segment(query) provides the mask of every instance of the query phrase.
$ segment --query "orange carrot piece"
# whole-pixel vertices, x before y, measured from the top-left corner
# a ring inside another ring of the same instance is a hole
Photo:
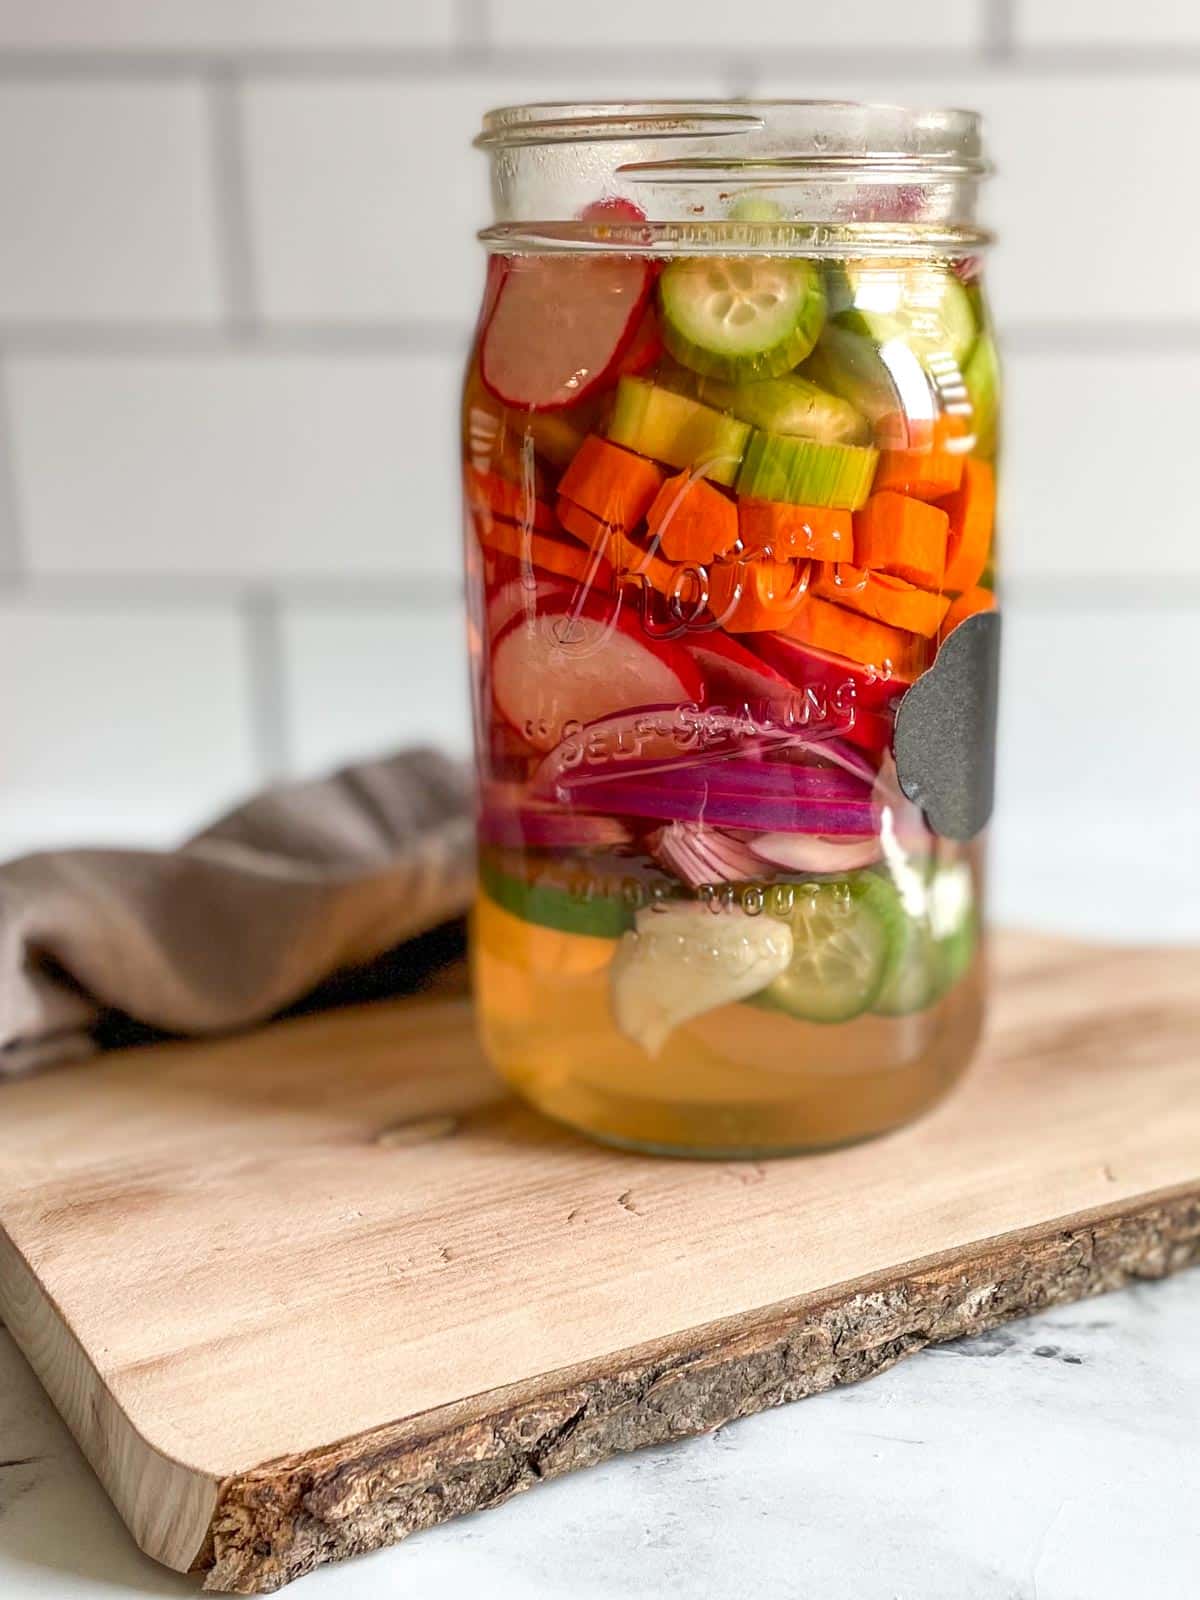
[[[606,524],[561,496],[557,506],[560,523],[565,530],[594,553],[600,553],[619,574],[645,578],[655,589],[668,596],[678,593],[683,586],[685,600],[688,590],[696,587],[695,582],[683,583],[681,569],[654,551],[637,544],[621,530]]]
[[[534,531],[493,515],[476,513],[474,520],[481,543],[488,549],[557,576],[599,588],[610,588],[612,583],[611,565],[604,555],[584,549],[559,533]]]
[[[812,580],[811,587],[814,595],[908,632],[928,636],[935,634],[950,605],[950,596],[932,593],[896,577],[870,571],[861,567],[839,564],[820,568]]]
[[[810,647],[872,668],[882,676],[912,682],[928,664],[932,654],[928,641],[921,637],[828,602],[810,592],[786,631],[789,636]]]
[[[788,558],[847,561],[855,558],[852,512],[840,508],[808,507],[745,497],[738,502],[739,532],[746,549],[766,551],[779,559]]]
[[[891,490],[923,500],[936,500],[956,490],[961,482],[965,457],[962,453],[940,448],[924,450],[886,450],[881,453],[873,485],[874,492]]]
[[[758,559],[748,561],[716,562],[708,570],[708,605],[715,619],[730,633],[785,630],[804,602],[806,593],[806,572],[803,565],[789,561]]]
[[[944,584],[950,591],[963,592],[974,587],[985,569],[990,551],[995,511],[995,478],[992,465],[968,456],[960,489],[940,502],[949,517],[949,533]]]
[[[975,587],[961,594],[953,601],[940,626],[938,635],[939,643],[943,640],[962,622],[972,615],[994,609],[996,604],[995,595],[989,588]]]
[[[528,523],[539,530],[553,532],[556,526],[552,509],[543,502],[527,494],[521,486],[491,471],[481,471],[466,462],[464,466],[464,481],[466,498],[473,511],[483,515],[490,514],[518,524]]]
[[[874,571],[882,571],[928,588],[941,588],[945,571],[949,518],[944,511],[923,501],[886,490],[872,494],[863,508],[854,514],[854,547],[856,564]]]
[[[682,562],[705,563],[728,554],[739,538],[737,504],[717,488],[686,470],[665,480],[646,514],[647,525],[666,558]]]
[[[662,468],[646,458],[593,434],[586,438],[564,473],[558,487],[560,494],[604,522],[625,529],[631,529],[641,521],[658,493],[666,475]]]

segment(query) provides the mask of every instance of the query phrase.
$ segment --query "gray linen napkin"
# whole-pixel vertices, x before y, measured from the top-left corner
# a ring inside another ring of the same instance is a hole
[[[470,787],[466,769],[429,749],[351,767],[319,781],[275,787],[253,798],[174,851],[75,849],[34,854],[0,866],[0,1076],[86,1055],[97,1047],[93,1029],[105,1014],[115,1010],[157,1029],[188,1035],[216,1034],[264,1020],[300,998],[329,976],[367,963],[395,946],[462,913],[470,898],[473,875]]]

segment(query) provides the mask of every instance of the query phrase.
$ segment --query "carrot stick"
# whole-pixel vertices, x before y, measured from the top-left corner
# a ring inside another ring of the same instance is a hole
[[[804,564],[770,559],[756,559],[714,563],[708,569],[708,606],[714,617],[728,632],[783,631],[795,616],[805,599],[808,571]]]
[[[962,592],[976,586],[986,566],[990,550],[995,510],[995,478],[992,465],[968,456],[961,485],[955,493],[943,499],[940,504],[950,518],[944,586],[951,591]]]
[[[557,508],[560,523],[567,532],[594,553],[600,553],[619,574],[645,578],[655,589],[668,596],[679,592],[682,569],[650,548],[645,548],[636,543],[620,530],[605,523],[561,496]]]
[[[662,485],[666,473],[655,463],[596,435],[588,435],[571,461],[558,485],[559,494],[608,524],[630,530],[642,520]]]
[[[938,634],[939,643],[945,639],[958,625],[972,615],[994,609],[996,604],[995,594],[989,589],[976,587],[964,592],[953,601],[942,622]]]
[[[856,564],[877,571],[882,571],[925,587],[941,588],[945,568],[949,518],[939,507],[889,490],[873,493],[862,509],[854,514],[854,547]]]
[[[881,451],[873,486],[874,491],[893,490],[925,500],[934,500],[953,492],[959,486],[963,473],[964,455],[940,449],[925,451],[913,450]]]
[[[884,677],[910,682],[927,666],[932,653],[925,639],[823,600],[810,592],[786,631],[789,636],[813,648],[872,668]]]
[[[488,549],[554,575],[599,588],[610,588],[612,583],[612,567],[602,552],[586,550],[557,532],[539,532],[498,517],[476,513],[473,519],[482,545]]]
[[[736,503],[707,481],[684,471],[665,480],[646,514],[647,525],[663,554],[674,561],[705,563],[728,554],[738,540],[738,511]]]
[[[743,497],[738,503],[739,531],[744,546],[750,550],[761,550],[780,558],[792,558],[847,561],[855,558],[852,527],[852,513],[841,508],[808,507]]]
[[[464,481],[466,498],[473,511],[483,515],[490,514],[518,524],[527,524],[542,531],[553,532],[556,528],[553,512],[549,506],[525,492],[521,486],[491,471],[481,471],[467,462],[464,466]]]
[[[928,636],[935,634],[950,604],[949,596],[935,594],[895,577],[844,564],[821,566],[810,584],[814,595],[908,632]]]

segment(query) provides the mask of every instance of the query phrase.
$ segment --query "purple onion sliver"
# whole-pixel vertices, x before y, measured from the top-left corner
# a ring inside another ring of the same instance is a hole
[[[656,777],[640,781],[634,779],[605,786],[605,800],[613,812],[621,815],[661,819],[665,821],[702,822],[719,827],[746,829],[758,832],[793,832],[860,836],[876,831],[877,814],[868,792],[858,799],[807,798],[795,790],[774,793],[740,789],[716,789],[701,779],[687,785],[680,781],[666,783]]]
[[[479,833],[484,842],[515,848],[612,848],[628,844],[632,837],[630,830],[616,818],[572,810],[566,806],[554,807],[519,806],[511,808],[486,808],[480,813]]]
[[[651,854],[665,867],[693,890],[707,884],[742,881],[763,876],[763,863],[742,843],[703,825],[672,821],[655,832],[647,841]]]

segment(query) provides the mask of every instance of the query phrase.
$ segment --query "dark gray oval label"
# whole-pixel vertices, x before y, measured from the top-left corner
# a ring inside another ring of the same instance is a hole
[[[894,744],[898,778],[905,795],[924,810],[931,829],[943,837],[966,842],[987,824],[993,810],[1001,619],[997,610],[974,614],[958,625],[943,643],[932,666],[902,697],[896,713]]]

